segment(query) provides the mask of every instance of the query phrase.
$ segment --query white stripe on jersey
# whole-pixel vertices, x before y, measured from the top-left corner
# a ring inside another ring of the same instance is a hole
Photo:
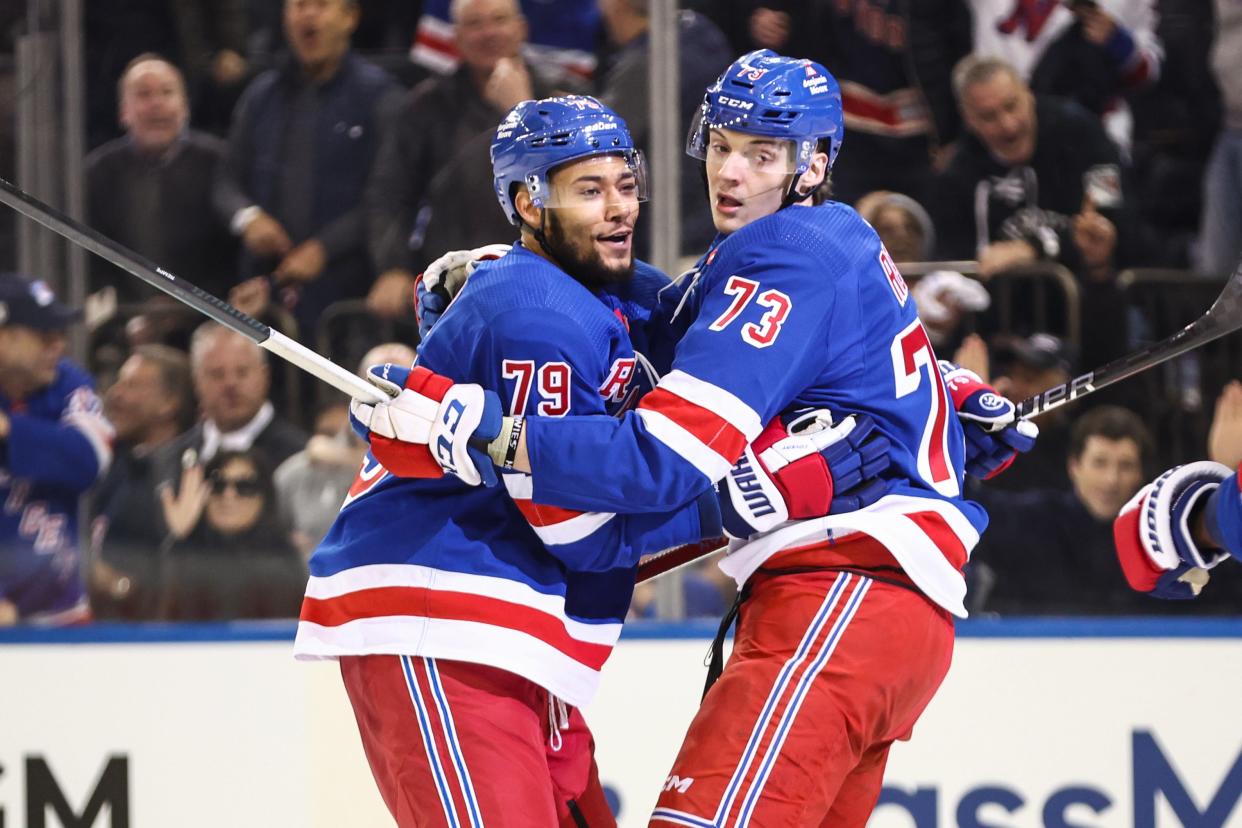
[[[861,532],[872,537],[885,546],[919,588],[934,602],[956,616],[964,619],[968,614],[964,605],[966,590],[964,577],[926,533],[907,516],[923,512],[933,512],[940,516],[965,550],[967,556],[978,542],[979,533],[965,516],[951,502],[934,498],[890,493],[864,510],[797,522],[747,540],[730,542],[729,553],[720,563],[721,569],[742,584],[771,556],[784,549],[822,542],[830,535],[839,539],[855,532]]]
[[[748,444],[758,437],[763,427],[759,414],[745,402],[727,390],[680,370],[673,370],[660,379],[658,387],[716,414],[743,434]]]
[[[662,413],[654,410],[639,407],[634,411],[642,420],[647,431],[692,465],[712,482],[725,478],[732,464],[686,429]]]
[[[295,658],[299,660],[333,659],[342,656],[378,654],[413,655],[488,665],[527,678],[573,706],[583,707],[592,700],[598,688],[600,674],[545,642],[522,631],[476,622],[408,616],[387,616],[354,620],[338,626],[325,626],[305,621],[299,621],[295,643]],[[620,627],[609,625],[619,635]]]
[[[538,592],[527,584],[499,577],[447,571],[426,566],[403,564],[374,564],[351,568],[330,576],[310,576],[305,593],[308,598],[329,599],[363,590],[387,587],[410,587],[483,596],[532,608],[553,617],[564,626],[570,637],[582,642],[610,645],[617,640],[622,624],[588,624],[569,618],[565,613],[563,596]]]
[[[543,543],[550,546],[571,544],[585,539],[604,526],[615,517],[615,513],[607,512],[582,512],[561,521],[542,525],[527,521]],[[504,474],[503,478],[507,489],[514,501],[532,501],[533,482],[529,474]]]

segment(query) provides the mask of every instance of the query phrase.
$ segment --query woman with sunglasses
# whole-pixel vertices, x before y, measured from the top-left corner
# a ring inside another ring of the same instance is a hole
[[[178,496],[164,495],[165,517],[171,532],[163,552],[164,583],[161,617],[177,620],[211,620],[296,616],[307,574],[277,508],[270,469],[260,455],[252,450],[219,452],[205,465],[186,468]]]

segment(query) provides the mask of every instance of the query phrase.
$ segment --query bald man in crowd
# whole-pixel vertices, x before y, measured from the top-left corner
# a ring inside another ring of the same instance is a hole
[[[88,219],[94,228],[216,296],[226,295],[235,275],[236,245],[228,230],[227,220],[213,210],[212,183],[224,155],[224,143],[211,135],[188,129],[189,107],[182,71],[161,56],[147,52],[131,60],[118,83],[119,119],[126,134],[94,150],[86,160]],[[156,295],[156,291],[96,257],[91,290],[112,285],[120,301],[134,301]]]

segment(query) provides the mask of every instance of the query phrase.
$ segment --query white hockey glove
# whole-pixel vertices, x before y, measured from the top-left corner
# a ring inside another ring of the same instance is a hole
[[[354,399],[350,406],[351,426],[370,443],[373,456],[391,473],[405,477],[434,478],[450,472],[469,485],[496,485],[497,477],[486,444],[500,433],[502,411],[498,395],[475,384],[457,384],[424,368],[386,364],[368,368],[366,379],[394,398],[389,402],[373,404]]]
[[[887,490],[880,476],[891,464],[889,439],[875,427],[874,421],[867,415],[851,415],[834,425],[830,412],[823,408],[793,413],[787,420],[780,418],[773,420],[749,446],[718,487],[721,517],[727,535],[742,539],[769,531],[787,521],[812,518],[860,509],[878,500]]]
[[[1201,461],[1174,467],[1140,490],[1123,508],[1114,522],[1114,536],[1118,558],[1127,581],[1133,589],[1166,599],[1186,599],[1196,597],[1208,580],[1208,571],[1230,556],[1221,549],[1203,549],[1196,543],[1190,520],[1195,507],[1204,503],[1233,472],[1223,464]]]
[[[450,251],[433,261],[415,281],[415,311],[421,339],[425,339],[440,317],[460,291],[468,279],[482,262],[501,258],[509,252],[512,246],[504,244],[492,244],[469,250]]]

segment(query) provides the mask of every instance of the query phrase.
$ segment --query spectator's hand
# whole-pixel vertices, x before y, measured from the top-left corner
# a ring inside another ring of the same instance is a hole
[[[376,315],[387,318],[397,317],[411,313],[414,308],[414,290],[415,276],[409,271],[398,267],[381,273],[372,286],[366,300],[368,309]]]
[[[980,255],[978,262],[978,274],[980,278],[986,280],[1000,272],[1011,268],[1034,263],[1038,258],[1035,250],[1029,242],[1019,239],[994,242],[986,247]]]
[[[0,411],[0,440],[6,440],[10,433],[10,421],[6,412]]]
[[[195,464],[183,469],[178,490],[174,496],[171,485],[165,485],[160,489],[159,494],[166,524],[172,536],[179,541],[191,533],[201,518],[210,490],[209,484],[205,481],[203,466]]]
[[[1235,380],[1227,384],[1218,400],[1208,438],[1209,459],[1230,467],[1235,467],[1242,463],[1242,383]]]
[[[254,255],[266,257],[283,256],[291,250],[293,246],[291,239],[279,221],[264,211],[260,211],[258,215],[247,225],[242,235],[242,240],[246,248]]]
[[[788,40],[790,33],[790,17],[786,12],[778,11],[769,8],[759,7],[752,13],[749,23],[749,30],[752,41],[758,46],[780,52]]]
[[[17,625],[19,618],[19,613],[15,604],[5,599],[0,598],[0,627],[5,627]]]
[[[961,368],[966,369],[983,378],[987,378],[990,373],[990,363],[987,345],[981,337],[976,334],[969,334],[963,340],[960,346],[954,354],[952,361]]]
[[[326,266],[328,258],[326,249],[320,241],[312,238],[296,246],[280,262],[273,274],[280,283],[303,283],[312,281],[320,276]]]
[[[533,89],[530,74],[524,62],[519,58],[504,57],[498,60],[483,90],[483,97],[500,111],[507,112],[519,102],[533,98]]]
[[[1115,225],[1107,218],[1096,210],[1090,199],[1085,199],[1082,212],[1073,217],[1072,237],[1086,268],[1095,271],[1109,268],[1116,245],[1117,233]]]
[[[1112,37],[1117,25],[1115,21],[1106,11],[1095,5],[1081,4],[1074,7],[1074,13],[1081,22],[1084,37],[1090,42],[1099,46],[1105,45]]]
[[[258,276],[242,282],[231,289],[228,295],[228,302],[239,310],[253,317],[257,318],[265,312],[270,302],[271,294],[270,282],[266,276]]]
[[[365,452],[361,450],[354,444],[346,444],[332,436],[317,434],[310,437],[305,449],[312,464],[328,466],[336,466],[353,470],[362,462],[362,456]]]
[[[216,85],[220,87],[228,87],[239,83],[244,77],[247,70],[247,61],[241,54],[229,49],[223,49],[214,56],[211,66],[211,75]]]

